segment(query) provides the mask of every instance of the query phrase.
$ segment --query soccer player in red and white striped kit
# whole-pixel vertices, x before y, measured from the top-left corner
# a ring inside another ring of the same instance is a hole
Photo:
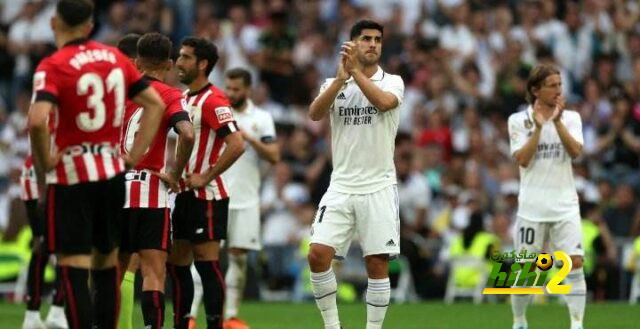
[[[93,27],[93,3],[88,0],[59,0],[51,24],[59,50],[40,62],[34,74],[34,99],[28,117],[34,166],[39,184],[47,183],[47,231],[45,242],[50,252],[55,252],[58,260],[58,274],[63,281],[67,319],[70,329],[103,328],[114,328],[118,314],[119,292],[119,276],[116,269],[122,209],[124,202],[124,167],[133,167],[141,158],[152,142],[163,115],[165,106],[157,92],[149,86],[132,63],[118,50],[87,39]],[[125,101],[128,97],[145,108],[140,123],[141,128],[129,153],[121,157],[119,153],[120,130],[123,120]],[[57,114],[52,140],[47,125],[52,110]],[[91,270],[93,298],[88,285]]]
[[[141,304],[145,328],[154,329],[161,329],[164,322],[164,304],[165,268],[170,240],[169,204],[168,199],[169,189],[179,191],[178,182],[191,153],[194,141],[194,132],[188,114],[185,110],[181,91],[162,82],[166,74],[172,67],[171,55],[172,43],[167,37],[159,33],[147,33],[140,38],[137,44],[137,54],[136,65],[149,81],[151,86],[156,89],[167,106],[159,129],[151,146],[141,161],[125,175],[126,194],[124,216],[124,230],[120,253],[138,253],[141,272],[143,278]],[[131,150],[135,136],[139,133],[141,113],[143,109],[133,102],[127,102],[121,140],[121,153],[126,154]],[[167,135],[172,127],[179,135],[176,159],[173,169],[167,173],[165,159]]]
[[[172,216],[174,242],[168,262],[168,273],[172,277],[173,285],[174,318],[175,328],[187,329],[189,321],[188,317],[193,298],[194,288],[189,265],[193,262],[202,280],[203,286],[203,300],[207,317],[207,329],[222,329],[222,318],[224,295],[224,280],[218,264],[220,240],[226,239],[229,196],[221,174],[235,162],[244,151],[244,142],[233,117],[229,101],[219,89],[209,83],[208,76],[218,59],[217,47],[205,38],[187,37],[182,42],[179,56],[176,63],[180,81],[188,86],[186,97],[187,108],[190,113],[195,132],[195,144],[186,169],[185,179],[181,185],[187,189],[177,195]]]

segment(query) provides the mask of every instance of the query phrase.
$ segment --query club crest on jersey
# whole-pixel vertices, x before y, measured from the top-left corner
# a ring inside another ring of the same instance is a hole
[[[527,119],[524,120],[524,125],[526,129],[531,129],[533,126],[533,124],[531,120],[527,118]]]
[[[37,91],[37,90],[41,90],[44,89],[45,85],[46,72],[44,71],[39,71],[34,74],[33,83],[33,89]]]
[[[231,121],[233,119],[231,109],[228,107],[219,107],[215,109],[216,115],[219,122]]]

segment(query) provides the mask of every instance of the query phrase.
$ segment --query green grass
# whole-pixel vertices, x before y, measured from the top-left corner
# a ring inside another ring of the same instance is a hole
[[[511,312],[509,304],[487,304],[475,305],[467,303],[461,303],[450,305],[435,302],[431,303],[392,305],[387,313],[384,329],[478,329],[511,328]],[[323,329],[320,316],[314,304],[250,303],[242,304],[241,316],[255,329]],[[599,328],[616,329],[640,328],[639,321],[640,307],[621,303],[601,303],[587,305],[585,329]],[[553,302],[549,304],[530,306],[528,312],[529,328],[560,329],[569,329],[569,322],[566,307],[562,304]],[[365,327],[366,311],[364,304],[340,304],[339,308],[342,324],[345,329],[360,329]],[[3,303],[0,307],[0,328],[20,328],[25,306]],[[134,312],[134,328],[143,328],[138,304]],[[165,328],[172,328],[171,307],[168,303]],[[204,329],[203,309],[201,310],[197,328]]]

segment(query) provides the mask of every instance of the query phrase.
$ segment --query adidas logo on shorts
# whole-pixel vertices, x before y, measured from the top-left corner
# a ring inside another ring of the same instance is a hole
[[[344,100],[346,100],[346,97],[342,91],[337,97],[337,99]]]
[[[393,239],[390,239],[386,244],[386,246],[391,247],[396,246],[396,245]]]

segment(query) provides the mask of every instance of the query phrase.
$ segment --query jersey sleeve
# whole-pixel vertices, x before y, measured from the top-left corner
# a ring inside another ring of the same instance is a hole
[[[132,99],[142,91],[149,87],[149,83],[143,77],[131,61],[126,59],[123,54],[120,59],[124,66],[126,86],[127,86],[127,98]]]
[[[263,118],[261,122],[262,127],[261,128],[260,140],[264,143],[271,143],[275,142],[276,138],[275,124],[271,115],[265,112]]]
[[[570,112],[571,116],[568,116],[569,120],[567,120],[566,127],[570,134],[579,144],[584,145],[584,139],[583,135],[581,119],[580,115],[576,112]],[[564,110],[568,112],[570,111]]]
[[[528,131],[524,126],[523,122],[518,122],[518,117],[517,113],[510,116],[508,120],[508,130],[510,142],[510,151],[512,156],[526,144],[528,137]]]
[[[55,78],[55,67],[48,58],[40,63],[36,69],[33,78],[33,93],[32,102],[34,103],[38,101],[47,101],[57,105],[59,92],[57,82]]]
[[[175,128],[178,122],[183,121],[190,121],[188,113],[185,109],[187,104],[185,100],[180,92],[176,90],[168,91],[169,95],[165,98],[167,103],[165,113],[165,117],[169,123],[169,127]]]
[[[384,85],[383,91],[392,93],[397,99],[398,101],[397,109],[401,105],[403,101],[404,91],[404,83],[401,77],[396,75],[390,75],[389,79],[389,83]]]
[[[224,137],[238,130],[235,120],[234,120],[231,108],[228,103],[217,101],[206,102],[208,103],[203,108],[202,118],[211,128],[215,130],[217,135]]]

